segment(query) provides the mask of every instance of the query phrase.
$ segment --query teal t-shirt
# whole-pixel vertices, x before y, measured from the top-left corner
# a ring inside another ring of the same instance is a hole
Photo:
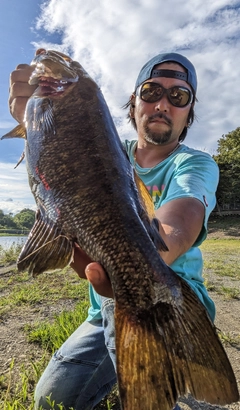
[[[125,140],[125,145],[130,161],[135,167],[138,174],[146,186],[153,200],[155,209],[157,209],[162,205],[175,199],[190,197],[195,198],[202,202],[205,208],[205,214],[204,223],[201,232],[194,245],[185,253],[178,258],[169,266],[190,285],[206,308],[212,320],[215,318],[215,306],[208,294],[203,282],[204,280],[202,275],[203,269],[203,260],[201,251],[198,247],[207,236],[207,224],[209,216],[216,204],[216,199],[215,195],[219,178],[219,170],[217,165],[209,154],[198,150],[193,149],[181,144],[178,149],[174,152],[169,157],[152,168],[141,168],[138,164],[134,164],[134,153],[137,141],[129,141]],[[91,304],[87,320],[97,319],[101,318],[101,298],[90,285],[90,300]]]

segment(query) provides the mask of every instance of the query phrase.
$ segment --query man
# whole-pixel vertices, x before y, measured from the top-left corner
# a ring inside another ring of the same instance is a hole
[[[129,118],[138,134],[138,141],[124,141],[132,165],[149,190],[154,202],[156,216],[159,221],[159,231],[169,250],[161,253],[163,260],[192,287],[208,311],[210,316],[214,321],[215,311],[214,304],[208,295],[203,283],[202,272],[202,256],[198,247],[206,237],[208,217],[215,205],[215,196],[218,180],[218,167],[208,154],[191,149],[181,143],[185,138],[189,127],[194,119],[194,105],[196,101],[197,79],[195,70],[191,62],[182,55],[174,53],[158,54],[144,65],[139,74],[134,90],[126,106],[129,110]],[[114,324],[113,313],[114,306],[111,285],[101,266],[91,260],[80,248],[76,246],[73,267],[80,277],[85,277],[91,282],[90,289],[91,306],[87,320],[77,329],[54,355],[37,385],[35,395],[35,408],[50,409],[45,397],[50,395],[56,404],[63,403],[66,409],[71,408],[78,410],[90,410],[109,392],[116,381],[115,364]],[[11,75],[10,100],[10,110],[15,119],[22,123],[25,105],[34,88],[26,83],[32,70],[28,65],[20,65]],[[175,410],[180,408],[176,405]]]

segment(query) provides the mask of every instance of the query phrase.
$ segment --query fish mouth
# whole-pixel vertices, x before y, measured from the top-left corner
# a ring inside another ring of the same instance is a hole
[[[33,95],[41,97],[52,96],[50,97],[59,96],[67,91],[72,84],[77,82],[79,78],[75,71],[70,67],[70,63],[66,62],[58,61],[50,56],[47,56],[44,60],[40,61],[32,62],[35,67],[29,80],[29,84],[38,86],[38,87]]]
[[[55,96],[59,96],[64,93],[66,92],[66,91],[75,81],[67,79],[57,79],[53,77],[43,76],[42,76],[38,78],[38,87],[34,95],[36,95],[40,97],[45,97],[50,96],[54,97]]]

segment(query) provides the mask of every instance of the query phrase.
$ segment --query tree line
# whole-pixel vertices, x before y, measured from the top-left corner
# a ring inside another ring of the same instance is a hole
[[[218,210],[222,211],[233,210],[240,210],[240,126],[233,131],[227,134],[222,136],[218,141],[217,154],[212,156],[219,166],[220,174],[220,178],[216,196],[217,196],[217,206]]]
[[[25,208],[15,215],[11,214],[13,213],[5,214],[1,209],[0,212],[0,233],[21,233],[21,232],[25,233],[29,231],[32,227],[34,223],[35,219],[35,213],[33,210]]]

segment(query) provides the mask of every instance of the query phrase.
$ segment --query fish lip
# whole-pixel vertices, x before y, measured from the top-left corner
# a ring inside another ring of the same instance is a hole
[[[73,83],[77,82],[78,78],[78,77],[74,79],[72,78],[56,78],[50,75],[52,73],[44,73],[44,75],[41,74],[43,73],[38,71],[34,73],[34,81],[35,85],[37,82],[38,86],[33,96],[43,97],[52,96],[50,97],[59,96],[66,92],[66,91]]]
[[[34,96],[41,97],[50,97],[59,96],[65,93],[68,88],[72,85],[72,81],[64,81],[52,79],[40,79],[39,82],[38,87],[34,93]]]

